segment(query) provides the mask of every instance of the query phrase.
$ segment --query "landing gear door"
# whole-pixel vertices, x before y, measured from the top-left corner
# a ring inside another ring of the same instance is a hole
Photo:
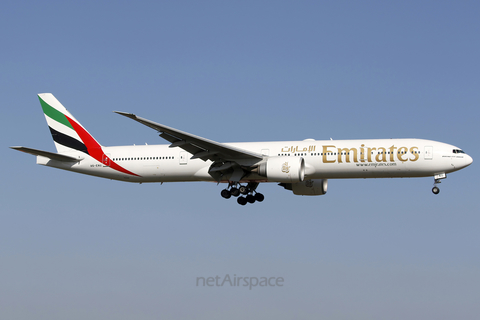
[[[432,160],[433,158],[433,146],[425,146],[424,159],[427,160]]]
[[[188,162],[187,152],[183,151],[181,151],[179,157],[179,164],[182,165],[186,165]]]

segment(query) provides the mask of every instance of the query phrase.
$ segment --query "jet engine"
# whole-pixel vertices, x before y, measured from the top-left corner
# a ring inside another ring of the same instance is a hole
[[[304,180],[305,172],[305,163],[303,157],[269,157],[266,161],[259,164],[257,168],[251,171],[257,173],[261,176],[266,177],[269,181],[276,182],[293,183],[297,182],[301,182]]]
[[[326,194],[328,185],[328,179],[311,179],[305,181],[293,183],[280,183],[279,185],[284,187],[285,189],[290,190],[296,195],[322,195]]]

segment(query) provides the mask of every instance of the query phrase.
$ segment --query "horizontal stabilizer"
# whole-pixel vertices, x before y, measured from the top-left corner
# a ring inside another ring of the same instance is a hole
[[[30,148],[18,146],[13,146],[15,147],[10,147],[10,148],[27,153],[38,156],[41,156],[49,158],[53,160],[65,162],[77,162],[83,159],[84,158],[77,158],[60,154]]]

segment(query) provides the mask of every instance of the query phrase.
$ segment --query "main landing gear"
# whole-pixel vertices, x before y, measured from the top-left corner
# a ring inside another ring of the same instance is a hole
[[[255,191],[259,183],[254,183],[250,182],[247,186],[243,186],[236,183],[230,183],[228,188],[222,190],[221,195],[223,198],[228,199],[232,196],[237,197],[237,203],[241,205],[246,205],[247,203],[262,202],[264,199],[264,195]]]
[[[436,185],[441,183],[441,179],[445,179],[446,178],[446,174],[444,172],[443,174],[439,174],[434,176],[434,187],[432,188],[432,192],[435,194],[439,194],[440,190]]]

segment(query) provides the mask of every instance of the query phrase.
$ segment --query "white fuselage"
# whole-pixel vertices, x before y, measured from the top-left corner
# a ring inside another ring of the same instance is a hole
[[[224,144],[264,155],[266,157],[283,157],[287,163],[293,157],[302,157],[305,162],[305,179],[381,178],[390,177],[423,177],[449,173],[464,168],[472,162],[472,158],[463,152],[455,153],[459,148],[448,144],[429,140],[415,139],[332,140],[319,141],[309,139],[302,141],[272,142],[228,143]],[[77,162],[62,162],[46,158],[42,156],[37,156],[37,163],[62,169],[105,178],[138,183],[149,182],[210,181],[215,181],[208,172],[212,162],[199,159],[190,159],[193,155],[177,147],[171,148],[167,145],[136,145],[130,146],[102,147],[105,161],[101,163],[83,152],[73,152],[67,155],[82,158]],[[243,178],[242,182],[274,182],[252,172]],[[114,168],[119,166],[135,174],[125,173]],[[229,177],[225,176],[222,181],[227,182]]]

